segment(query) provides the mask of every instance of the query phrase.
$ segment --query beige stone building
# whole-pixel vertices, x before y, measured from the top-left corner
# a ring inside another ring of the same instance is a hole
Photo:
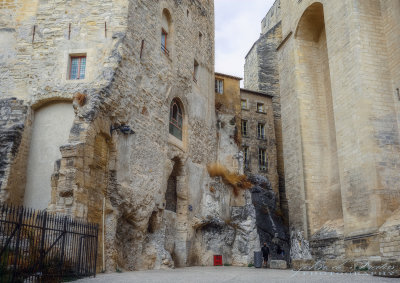
[[[119,269],[132,270],[194,265],[212,265],[213,254],[221,254],[225,263],[245,266],[252,261],[253,251],[260,248],[255,227],[255,212],[249,196],[243,196],[242,202],[233,207],[231,189],[217,179],[209,177],[206,166],[217,160],[217,135],[224,135],[217,128],[215,109],[214,76],[214,1],[195,0],[129,1],[125,0],[77,1],[0,0],[0,94],[0,200],[61,213],[100,224],[98,271]]]
[[[267,177],[271,184],[273,189],[277,196],[277,200],[279,204],[279,193],[277,167],[276,136],[275,135],[272,96],[265,93],[245,89],[241,88],[240,91],[242,118],[241,124],[242,138],[242,148],[244,155],[244,162],[245,172]]]
[[[290,227],[292,231],[292,259],[306,259],[311,257],[301,239],[303,235],[310,243],[311,254],[314,259],[333,260],[398,260],[400,255],[399,229],[400,199],[400,179],[399,175],[400,155],[400,111],[399,81],[400,67],[400,0],[312,1],[277,0],[262,22],[262,33],[260,38],[253,46],[246,58],[244,87],[252,90],[278,93],[279,105],[276,109],[275,119],[282,124],[282,137],[281,142],[284,164],[284,175],[286,194],[288,199]]]

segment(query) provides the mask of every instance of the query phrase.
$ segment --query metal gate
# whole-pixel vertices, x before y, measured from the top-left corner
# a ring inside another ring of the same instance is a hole
[[[98,243],[98,225],[72,219],[67,216],[52,214],[45,211],[39,211],[0,203],[0,282],[56,282],[90,276],[95,276],[96,272],[97,247]]]

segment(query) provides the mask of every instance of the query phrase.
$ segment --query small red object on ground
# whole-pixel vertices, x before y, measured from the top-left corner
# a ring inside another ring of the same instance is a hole
[[[220,266],[224,265],[222,263],[222,255],[214,255],[214,266]]]

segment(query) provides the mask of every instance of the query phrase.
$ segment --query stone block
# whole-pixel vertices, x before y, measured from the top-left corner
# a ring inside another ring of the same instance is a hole
[[[396,278],[400,278],[400,261],[369,261],[368,264],[369,271],[371,275],[378,276]]]
[[[299,259],[297,260],[293,260],[292,263],[292,269],[296,271],[310,271],[314,270],[315,262],[313,259],[307,259],[309,260],[303,259]]]
[[[326,260],[325,263],[326,271],[333,272],[346,273],[353,272],[354,270],[354,261],[350,260],[338,259],[333,259],[331,260]]]
[[[283,260],[271,260],[270,263],[270,268],[273,269],[287,269],[287,262]]]

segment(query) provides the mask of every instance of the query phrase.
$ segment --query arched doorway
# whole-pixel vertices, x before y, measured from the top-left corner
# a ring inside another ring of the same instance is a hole
[[[51,197],[51,176],[54,171],[54,166],[56,161],[61,158],[60,147],[68,142],[70,132],[73,122],[75,116],[73,108],[71,103],[63,102],[59,102],[42,107],[35,111],[32,129],[32,134],[29,153],[27,171],[27,182],[24,199],[24,206],[31,207],[37,209],[46,209],[50,203]]]

